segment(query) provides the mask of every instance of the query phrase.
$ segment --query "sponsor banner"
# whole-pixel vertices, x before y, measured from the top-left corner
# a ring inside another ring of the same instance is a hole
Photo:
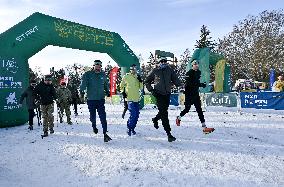
[[[248,108],[265,109],[269,109],[284,110],[284,92],[258,92],[252,93],[242,92],[240,93],[241,101],[241,107],[244,108]]]
[[[233,107],[237,107],[237,95],[233,93],[212,93],[210,94],[206,94],[205,101],[207,106],[216,106]]]
[[[17,92],[8,92],[5,97],[5,102],[3,107],[2,110],[9,110],[18,109],[20,108],[19,99],[20,96],[15,93]]]
[[[122,99],[120,95],[112,95],[111,100],[112,104],[120,104],[121,103],[121,99]]]
[[[118,74],[118,70],[119,68],[117,67],[115,67],[111,70],[110,75],[110,96],[115,95],[116,93],[116,82]]]

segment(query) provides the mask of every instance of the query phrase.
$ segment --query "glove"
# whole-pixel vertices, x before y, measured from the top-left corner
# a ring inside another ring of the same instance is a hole
[[[158,95],[156,91],[154,90],[151,91],[151,92],[154,97],[157,97]]]
[[[80,97],[81,103],[84,103],[84,91],[80,91]]]
[[[139,75],[137,75],[137,78],[140,83],[142,83],[143,82],[141,76]]]
[[[105,94],[107,95],[105,96],[110,97],[110,93],[109,92]]]
[[[68,99],[68,104],[71,105],[72,103],[72,99]]]
[[[55,100],[55,101],[57,105],[60,105],[60,103],[58,99]]]
[[[127,96],[126,92],[122,92],[122,94],[123,98],[127,98]]]
[[[205,88],[206,86],[206,82],[202,83],[200,83],[201,87]]]
[[[84,91],[80,91],[80,98],[83,98],[85,93]]]
[[[35,100],[35,104],[37,107],[40,106],[40,101],[39,100]]]

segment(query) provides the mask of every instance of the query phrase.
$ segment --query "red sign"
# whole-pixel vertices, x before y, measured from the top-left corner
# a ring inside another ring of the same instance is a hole
[[[116,82],[118,74],[118,70],[119,68],[117,67],[115,67],[111,70],[110,75],[110,96],[115,95],[116,93]]]

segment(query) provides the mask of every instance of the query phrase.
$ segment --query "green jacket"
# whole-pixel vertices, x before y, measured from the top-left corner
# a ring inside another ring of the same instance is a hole
[[[140,94],[139,90],[143,89],[143,83],[140,83],[137,78],[137,75],[134,75],[130,73],[126,73],[128,74],[124,75],[120,84],[120,91],[123,92],[124,88],[127,95],[127,101],[129,101],[138,102],[140,99]]]
[[[100,100],[105,98],[105,94],[108,95],[109,95],[109,84],[104,71],[102,71],[98,73],[93,70],[90,70],[83,74],[82,81],[80,87],[80,92],[84,92],[87,88],[87,99],[90,100]]]

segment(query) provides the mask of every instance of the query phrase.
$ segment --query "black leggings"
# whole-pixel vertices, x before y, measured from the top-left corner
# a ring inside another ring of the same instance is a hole
[[[77,98],[72,98],[72,102],[74,109],[75,114],[79,114],[77,112]]]
[[[122,116],[123,119],[128,109],[128,103],[124,98],[124,110]]]
[[[180,116],[182,117],[187,113],[188,113],[191,107],[191,105],[194,105],[198,114],[199,118],[201,123],[205,122],[204,116],[203,113],[201,106],[201,104],[200,97],[198,96],[193,97],[189,98],[186,95],[185,108],[182,112],[181,110]]]
[[[34,110],[35,109],[28,109],[29,117],[29,125],[33,125],[33,119],[35,115]]]

